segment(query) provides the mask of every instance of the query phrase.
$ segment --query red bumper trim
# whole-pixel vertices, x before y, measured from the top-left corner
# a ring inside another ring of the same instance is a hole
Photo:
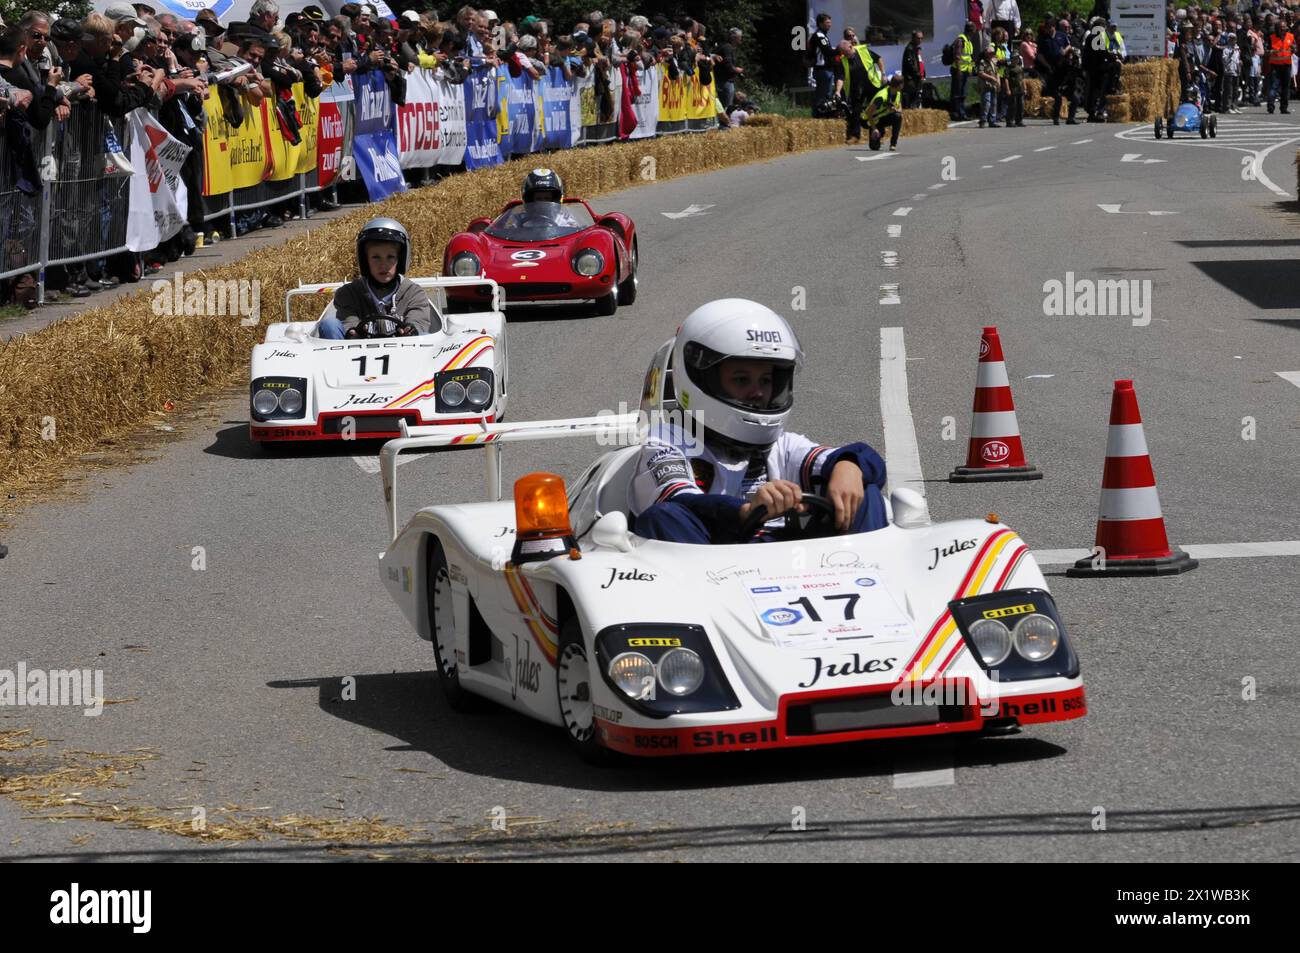
[[[492,423],[496,420],[493,414],[482,417],[473,417],[424,420],[417,411],[372,410],[351,412],[330,412],[323,414],[315,424],[295,425],[289,424],[274,427],[250,423],[250,438],[257,441],[343,440],[342,433],[326,433],[324,428],[327,421],[349,417],[378,416],[405,417],[409,426],[456,425]],[[390,439],[400,437],[400,430],[358,434],[356,440]]]

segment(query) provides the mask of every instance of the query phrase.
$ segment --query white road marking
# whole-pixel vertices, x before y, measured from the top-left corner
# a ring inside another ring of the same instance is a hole
[[[881,258],[881,266],[887,268],[896,268],[899,264],[898,252],[894,250],[883,250],[880,252]]]
[[[1076,145],[1085,144],[1093,142],[1094,140],[1090,138],[1087,138],[1079,140],[1070,143]]]
[[[1201,140],[1189,135],[1181,140],[1165,141],[1165,147],[1175,142],[1187,148],[1207,148],[1241,152],[1254,157],[1249,167],[1254,173],[1254,179],[1278,196],[1291,197],[1292,193],[1276,185],[1263,171],[1263,160],[1276,149],[1299,142],[1296,127],[1290,124],[1242,120],[1225,120],[1218,126],[1216,139]],[[1115,138],[1134,142],[1149,141],[1152,123],[1114,133]],[[1272,143],[1262,150],[1252,146]]]
[[[915,771],[901,771],[896,768],[893,778],[894,787],[900,789],[951,785],[955,785],[955,768],[951,766],[943,768]]]
[[[1143,159],[1141,153],[1125,153],[1120,162],[1129,163],[1147,164],[1162,163],[1168,161],[1163,159]]]
[[[1054,377],[1054,374],[1033,374],[1029,375],[1024,379],[1028,380],[1041,379],[1050,379]]]
[[[879,294],[879,304],[884,305],[895,305],[901,303],[901,298],[899,294],[899,284],[893,283],[880,285]]]
[[[880,365],[880,401],[888,479],[887,491],[905,486],[916,491],[924,499],[926,492],[916,433],[910,405],[906,368],[907,362],[904,329],[899,327],[880,329],[881,352]],[[928,505],[923,516],[929,522]]]
[[[363,472],[373,475],[380,473],[379,456],[367,456],[355,455],[351,458]],[[409,454],[404,456],[399,454],[397,458],[397,465],[401,466],[422,458],[423,454]]]
[[[887,226],[887,236],[893,238],[901,237],[902,231],[902,224],[891,224]]]
[[[912,200],[917,201],[922,200],[928,198],[928,195],[925,193],[917,193],[912,196]]]
[[[898,153],[883,153],[883,154],[871,156],[856,156],[857,161],[864,162],[875,161],[894,157]]]
[[[1299,387],[1300,387],[1300,371],[1289,371],[1285,372],[1275,372],[1277,375]]]
[[[1175,211],[1151,210],[1145,212],[1135,211],[1125,211],[1121,212],[1123,202],[1113,204],[1098,204],[1097,207],[1110,214],[1147,214],[1153,216],[1158,216],[1175,215],[1180,213]]]
[[[1017,154],[1016,155],[1012,155],[999,160],[997,161],[1004,163],[1014,161],[1019,159],[1024,156]]]
[[[1056,146],[1044,146],[1034,150],[1035,153],[1039,153],[1053,150],[1057,148]]]
[[[900,207],[893,212],[893,215],[897,217],[904,217],[909,214],[912,209],[911,207]]]
[[[991,165],[984,165],[983,164],[982,169],[991,169],[994,167]]]
[[[930,185],[928,188],[931,190],[937,190],[945,187],[947,183],[942,182]]]
[[[687,217],[693,217],[707,214],[707,210],[716,206],[712,204],[702,205],[692,204],[685,209],[679,212],[661,212],[662,215],[671,219],[679,219]]]
[[[1202,559],[1300,556],[1300,540],[1184,545],[1180,547],[1193,558]],[[1059,549],[1055,550],[1033,550],[1032,553],[1039,565],[1068,565],[1091,555],[1091,549]]]

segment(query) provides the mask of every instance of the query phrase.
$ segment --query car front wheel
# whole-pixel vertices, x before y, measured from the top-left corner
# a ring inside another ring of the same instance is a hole
[[[455,624],[452,608],[452,594],[446,556],[440,541],[434,537],[430,542],[427,576],[427,596],[431,637],[440,688],[448,704],[455,712],[468,713],[483,710],[484,701],[466,690],[460,683],[455,655]]]
[[[618,755],[598,742],[591,685],[595,675],[593,667],[589,662],[579,623],[576,617],[570,617],[561,625],[556,684],[559,706],[569,744],[581,759],[589,764],[606,766],[616,763]]]

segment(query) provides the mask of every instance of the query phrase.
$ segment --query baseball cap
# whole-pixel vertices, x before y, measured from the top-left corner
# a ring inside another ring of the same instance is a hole
[[[317,22],[324,22],[326,18],[322,8],[314,4],[303,7],[302,12],[303,16]]]
[[[57,43],[63,43],[81,39],[82,31],[80,21],[65,17],[54,22],[50,28],[50,36]]]
[[[137,19],[137,14],[135,9],[130,3],[122,2],[115,2],[108,5],[103,14],[113,21],[132,20]]]
[[[419,24],[420,20],[419,14],[412,10],[404,10],[399,17],[414,24]]]
[[[491,10],[484,10],[480,12],[489,22],[498,20],[499,19],[495,11]]]

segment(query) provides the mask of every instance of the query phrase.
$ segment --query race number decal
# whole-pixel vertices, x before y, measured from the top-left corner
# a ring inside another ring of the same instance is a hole
[[[852,646],[909,640],[915,635],[912,623],[889,593],[878,569],[851,569],[844,571],[745,580],[746,588],[757,617],[767,635],[780,647],[801,650],[839,645]]]
[[[524,250],[511,253],[511,259],[515,261],[534,261],[542,259],[546,256],[546,252],[542,250]]]

